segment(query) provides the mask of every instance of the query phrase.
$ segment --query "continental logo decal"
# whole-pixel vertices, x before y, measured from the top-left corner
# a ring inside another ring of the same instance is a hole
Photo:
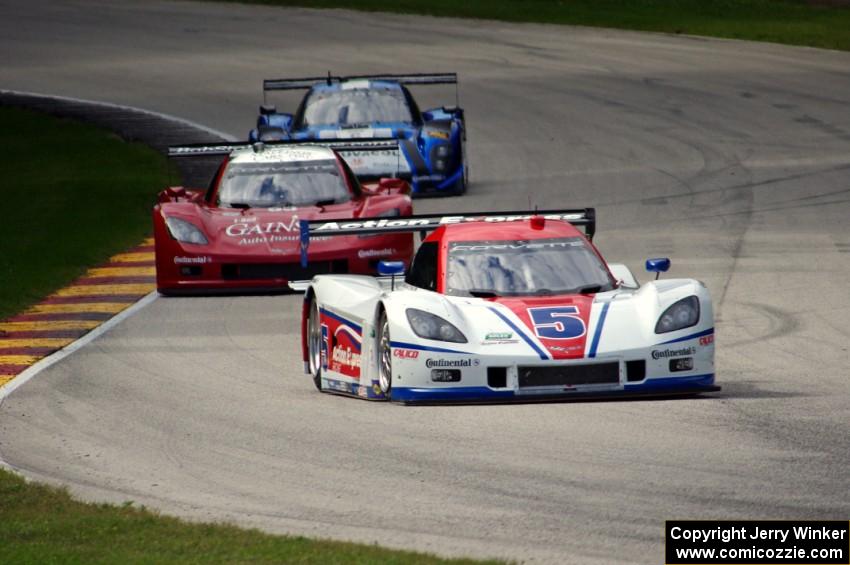
[[[381,257],[393,255],[397,253],[396,249],[392,248],[385,248],[383,249],[375,249],[359,250],[357,254],[359,258],[364,258]]]
[[[205,264],[213,262],[211,257],[205,256],[189,257],[175,256],[173,260],[174,264]]]
[[[468,359],[470,358],[462,359],[432,359],[430,358],[426,360],[426,368],[453,368],[477,366],[481,363],[479,359]]]
[[[654,350],[651,353],[652,358],[655,360],[666,358],[686,356],[694,355],[697,351],[695,347],[689,347],[680,349]]]

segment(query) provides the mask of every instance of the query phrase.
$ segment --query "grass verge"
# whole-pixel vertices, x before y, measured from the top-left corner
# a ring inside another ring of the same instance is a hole
[[[578,25],[699,35],[762,41],[845,50],[850,50],[850,2],[844,0],[506,0],[234,0],[271,5],[322,8],[343,8],[359,10],[501,20],[513,22],[529,22]]]
[[[163,156],[140,144],[129,144],[114,135],[91,126],[18,109],[0,107],[0,145],[5,149],[0,157],[0,193],[7,210],[0,232],[0,319],[16,312],[81,275],[86,268],[138,243],[150,230],[150,210],[157,192],[169,181],[168,165]],[[470,560],[447,560],[424,554],[390,550],[375,546],[272,535],[228,525],[189,523],[129,505],[84,504],[71,498],[65,490],[23,481],[21,477],[0,468],[0,563],[206,563],[395,564],[484,563]]]
[[[99,264],[112,255],[138,244],[151,231],[150,210],[157,194],[168,182],[168,164],[163,156],[144,145],[125,142],[113,134],[92,126],[15,108],[0,107],[0,189],[0,199],[5,207],[4,220],[0,224],[0,320],[20,311],[83,274],[86,268]]]
[[[446,560],[417,553],[388,550],[373,546],[271,535],[227,525],[196,524],[161,516],[133,505],[116,506],[101,504],[87,504],[75,501],[63,490],[28,482],[0,468],[0,563],[195,563],[229,563],[366,564],[378,563],[385,564],[496,563],[466,560]]]

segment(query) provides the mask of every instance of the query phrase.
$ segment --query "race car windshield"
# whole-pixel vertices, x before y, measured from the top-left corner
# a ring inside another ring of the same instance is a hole
[[[453,295],[485,297],[566,294],[585,292],[603,292],[614,288],[613,281],[603,263],[585,241],[578,237],[517,241],[475,241],[453,242],[449,244],[446,293]]]
[[[322,205],[345,202],[350,199],[350,194],[334,160],[276,163],[231,163],[227,168],[222,179],[218,194],[219,204],[224,207],[294,207],[314,205]]]
[[[377,122],[390,123],[398,122],[411,123],[413,118],[402,91],[395,89],[355,89],[334,91],[316,91],[311,94],[306,104],[300,126],[330,125],[339,126],[366,124]]]

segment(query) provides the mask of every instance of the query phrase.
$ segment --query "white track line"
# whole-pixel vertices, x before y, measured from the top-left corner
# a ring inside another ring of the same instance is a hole
[[[121,110],[137,112],[154,116],[190,126],[220,137],[228,141],[240,141],[235,137],[226,133],[183,118],[163,113],[135,107],[105,102],[82,99],[78,98],[23,91],[0,89],[0,94],[8,94],[26,96],[38,97],[85,104]]]
[[[13,392],[44,370],[85,346],[117,325],[154,301],[158,295],[157,291],[153,291],[129,307],[83,336],[65,347],[42,359],[31,366],[0,388],[0,405]],[[220,137],[228,141],[238,141],[235,137],[225,133],[185,119],[170,115],[153,111],[110,103],[37,93],[0,89],[0,94],[8,94],[46,98],[142,113],[190,126]],[[0,456],[0,467],[7,466]]]
[[[15,390],[44,370],[85,346],[151,303],[158,297],[158,291],[152,291],[123,311],[109,319],[86,334],[63,348],[40,360],[16,376],[0,389],[0,405]]]

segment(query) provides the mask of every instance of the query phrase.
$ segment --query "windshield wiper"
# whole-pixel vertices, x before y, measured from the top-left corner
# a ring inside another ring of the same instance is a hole
[[[573,292],[580,294],[590,294],[599,292],[603,289],[601,284],[590,284],[578,288]]]
[[[242,209],[249,209],[252,207],[250,204],[242,202],[226,202],[225,205],[231,208]]]
[[[316,201],[315,206],[322,208],[322,212],[326,206],[332,205],[337,203],[335,199],[326,199],[324,200]]]
[[[487,289],[468,289],[467,291],[471,296],[481,298],[492,298],[500,296],[497,292]]]

